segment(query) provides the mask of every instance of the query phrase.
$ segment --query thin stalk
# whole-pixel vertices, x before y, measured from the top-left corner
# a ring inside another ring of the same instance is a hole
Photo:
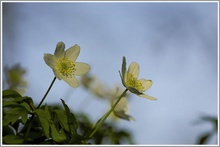
[[[55,76],[52,82],[44,96],[41,101],[37,107],[37,110],[39,108],[45,99],[50,90],[56,79],[56,78]]]
[[[114,109],[124,95],[127,91],[129,89],[125,89],[125,91],[121,94],[117,100],[113,105],[109,111],[102,116],[103,119],[101,120],[99,119],[95,126],[97,126],[89,136],[89,138],[91,138],[101,126],[104,122]]]
[[[89,132],[89,133],[87,133],[86,137],[89,136],[90,133],[94,131],[94,130],[96,127],[105,116],[107,115],[108,111],[94,124]]]

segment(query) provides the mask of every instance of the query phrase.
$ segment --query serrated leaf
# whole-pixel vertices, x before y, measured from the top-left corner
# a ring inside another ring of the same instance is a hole
[[[45,107],[45,112],[47,116],[49,119],[50,121],[51,119],[51,114],[48,106],[46,104]]]
[[[9,123],[13,124],[17,121],[20,116],[21,115],[15,114],[8,114],[4,117],[3,122],[3,126],[7,126]]]
[[[70,129],[72,133],[74,130],[74,135],[78,127],[78,124],[75,117],[73,113],[70,113],[70,119],[69,117],[68,122],[70,125]]]
[[[12,98],[21,97],[21,96],[17,91],[11,90],[3,90],[3,98]]]
[[[62,142],[67,139],[66,138],[66,137],[64,133],[62,132],[58,132],[54,124],[52,124],[50,125],[51,129],[51,135],[54,141],[58,142]]]
[[[31,110],[30,106],[25,102],[24,102],[19,105],[24,106],[22,107],[26,108],[26,110],[30,112]]]
[[[20,116],[22,117],[26,117],[22,120],[26,123],[26,122],[25,120],[28,114],[28,111],[23,107],[17,107],[12,109],[11,109],[8,111],[7,112],[3,120],[3,124],[4,126],[9,124],[10,123],[13,125],[18,119]]]
[[[3,101],[3,107],[19,107],[21,105],[16,103],[17,102],[11,101]]]
[[[50,129],[50,123],[52,123],[50,119],[50,115],[49,117],[45,110],[39,109],[38,109],[36,110],[35,111],[40,121],[46,137],[49,138],[50,137],[49,133],[50,135],[49,127]]]
[[[23,137],[10,134],[11,135],[7,135],[3,137],[3,142],[7,144],[22,144],[24,139],[23,138]]]
[[[63,128],[67,131],[69,131],[69,128],[67,118],[65,111],[58,109],[59,110],[54,110],[55,114],[56,112],[56,117],[57,117],[60,124],[62,128]]]
[[[30,112],[30,110],[31,110],[29,105],[25,102],[24,102],[20,104],[17,103],[12,101],[3,101],[3,107],[9,107],[13,108],[20,107],[24,109],[26,109],[26,111]]]
[[[24,101],[26,98],[27,97],[16,97],[14,100],[19,103]]]
[[[66,114],[69,115],[70,115],[70,111],[69,107],[65,104],[65,101],[61,99],[63,105],[65,109]]]
[[[28,117],[28,115],[26,114],[22,114],[21,116],[21,120],[23,124],[26,124]]]
[[[71,113],[69,108],[61,98],[61,100],[65,109],[66,114],[69,127],[69,131],[70,129],[72,136],[74,134],[75,136],[76,132],[76,131],[78,127],[78,125],[74,115],[72,114],[74,113]]]

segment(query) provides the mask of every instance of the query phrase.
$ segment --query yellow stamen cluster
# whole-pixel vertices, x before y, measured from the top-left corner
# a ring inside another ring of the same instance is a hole
[[[139,91],[143,91],[144,87],[143,87],[141,82],[139,81],[141,80],[136,80],[138,79],[134,77],[133,74],[129,73],[127,75],[126,85],[129,87],[131,87],[137,89]]]
[[[76,69],[75,70],[75,66],[74,62],[66,58],[61,58],[57,63],[58,70],[62,75],[67,77],[70,78],[73,76]]]

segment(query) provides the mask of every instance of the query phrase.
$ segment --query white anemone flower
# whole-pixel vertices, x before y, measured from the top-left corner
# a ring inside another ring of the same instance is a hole
[[[81,62],[75,62],[80,52],[80,48],[77,44],[64,51],[65,47],[65,44],[62,42],[58,42],[60,43],[57,43],[54,55],[50,54],[44,54],[44,59],[46,63],[53,71],[55,75],[59,80],[63,80],[69,84],[70,86],[75,88],[79,86],[79,83],[76,77],[74,76],[79,76],[85,74],[90,71],[90,67],[88,64]]]
[[[154,97],[150,96],[143,93],[144,92],[149,89],[152,85],[152,80],[147,80],[142,78],[138,80],[138,76],[139,76],[140,69],[139,65],[135,62],[132,62],[129,67],[127,71],[126,70],[126,59],[127,58],[123,57],[122,67],[121,71],[122,73],[120,74],[123,85],[131,92],[141,97],[146,98],[152,100],[158,100]]]

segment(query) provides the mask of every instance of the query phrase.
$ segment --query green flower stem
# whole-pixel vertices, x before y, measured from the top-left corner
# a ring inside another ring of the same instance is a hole
[[[101,121],[108,113],[108,110],[97,122],[93,125],[91,131],[89,132],[92,132]]]
[[[100,122],[108,113],[108,110],[95,124],[94,123],[91,129],[85,136],[88,137],[90,133],[91,134],[93,132],[96,127]],[[85,142],[86,144],[86,141]]]
[[[52,82],[44,96],[41,101],[37,107],[37,110],[39,108],[45,99],[50,90],[56,79],[56,78],[55,76]]]
[[[95,128],[93,132],[89,135],[89,138],[91,138],[96,132],[104,122],[114,109],[124,95],[128,90],[129,89],[125,89],[125,91],[121,94],[117,100],[108,112],[103,115],[97,122],[94,128]]]
[[[28,136],[30,132],[30,130],[32,126],[33,120],[35,116],[35,115],[34,113],[30,119],[30,122],[28,126],[27,130],[24,137],[23,143],[26,143]],[[36,109],[40,108],[41,105],[45,99],[50,90],[56,79],[56,78],[55,76],[52,82],[49,87],[44,96],[39,104]]]

